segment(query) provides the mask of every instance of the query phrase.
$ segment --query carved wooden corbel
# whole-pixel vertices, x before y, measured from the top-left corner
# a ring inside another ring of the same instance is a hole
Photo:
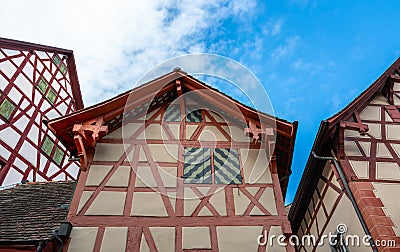
[[[264,142],[265,140],[265,150],[267,155],[270,160],[270,166],[271,172],[276,174],[278,171],[276,163],[275,146],[275,141],[272,139],[268,139],[268,136],[272,136],[274,135],[273,128],[268,127],[264,128],[258,127],[255,121],[249,120],[249,127],[244,129],[244,133],[248,136],[252,136],[255,143],[260,139],[260,135],[263,134],[265,135]]]
[[[80,160],[81,170],[86,171],[93,157],[94,149],[99,138],[107,134],[108,132],[108,126],[103,126],[104,122],[102,117],[98,117],[98,118],[84,122],[80,124],[74,124],[72,132],[74,136],[74,141],[77,148],[77,153]]]
[[[251,120],[249,120],[249,127],[244,129],[244,134],[245,132],[246,136],[251,136],[253,137],[253,141],[256,142],[260,139],[260,135],[263,134],[267,136],[270,135],[274,135],[273,130],[273,129],[268,127],[263,129],[258,127],[255,121]]]
[[[345,130],[354,130],[358,131],[361,135],[365,135],[368,131],[369,129],[368,125],[364,124],[363,124],[358,112],[356,111],[355,110],[354,115],[356,120],[355,122],[347,121],[340,121],[339,126],[339,157],[340,159],[344,158],[345,154],[344,149],[344,143],[345,139],[344,138],[344,134]]]
[[[183,91],[182,92],[182,88],[181,81],[177,79],[175,82],[175,84],[177,91],[178,96],[181,96]]]

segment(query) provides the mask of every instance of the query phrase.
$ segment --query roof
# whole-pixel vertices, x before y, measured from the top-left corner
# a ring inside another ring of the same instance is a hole
[[[297,128],[297,121],[292,123],[287,121],[256,110],[247,106],[202,82],[182,71],[178,67],[171,72],[166,74],[110,99],[62,117],[49,121],[48,126],[60,141],[66,146],[69,151],[75,151],[76,147],[71,133],[74,124],[83,122],[89,119],[102,116],[104,121],[110,125],[111,121],[119,120],[120,122],[127,102],[131,108],[148,102],[155,97],[161,97],[162,94],[176,90],[175,80],[181,79],[183,92],[187,91],[205,89],[213,92],[202,92],[202,98],[212,104],[214,104],[220,109],[236,118],[240,118],[243,116],[253,119],[256,121],[270,122],[270,125],[276,125],[277,139],[277,145],[282,148],[277,148],[277,164],[281,168],[278,172],[281,179],[281,187],[284,196],[286,192],[288,180],[291,173],[291,164]],[[238,110],[233,109],[226,105],[225,99],[235,104]],[[240,110],[240,115],[237,114]]]
[[[400,74],[400,56],[382,75],[365,90],[344,108],[329,118],[322,121],[319,128],[311,151],[315,151],[319,155],[324,155],[331,156],[330,151],[334,143],[335,133],[338,124],[343,120],[348,120],[352,115],[354,111],[360,111],[374,98],[376,94],[381,93],[385,87],[391,75],[395,73]],[[307,209],[323,169],[316,169],[322,166],[325,161],[317,160],[310,154],[298,188],[288,216],[291,223],[293,232],[296,232]]]
[[[67,56],[67,66],[71,84],[72,90],[72,94],[74,98],[76,107],[78,109],[82,109],[84,106],[78,78],[77,73],[74,55],[73,51],[65,49],[43,45],[27,42],[9,39],[0,37],[0,48],[4,48],[12,50],[23,50],[27,51],[31,50],[62,54]]]
[[[70,204],[76,185],[76,181],[57,181],[55,182],[39,182],[23,184],[9,189],[0,190],[0,214],[1,218],[0,233],[0,242],[11,241],[48,240],[52,238],[51,235],[52,230],[58,229],[62,221],[65,221],[69,209],[61,206],[65,204]]]

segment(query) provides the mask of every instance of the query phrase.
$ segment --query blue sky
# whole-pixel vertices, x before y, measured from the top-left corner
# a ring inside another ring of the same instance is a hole
[[[326,119],[345,106],[376,79],[394,61],[400,56],[398,24],[398,1],[324,1],[302,0],[276,1],[157,1],[121,1],[117,4],[111,1],[82,1],[74,0],[61,2],[49,0],[25,1],[3,0],[2,5],[3,12],[0,18],[0,36],[20,40],[66,48],[74,50],[85,105],[91,105],[132,88],[144,73],[153,66],[170,58],[190,53],[215,53],[234,59],[250,69],[259,79],[267,91],[277,116],[290,121],[299,120],[299,126],[289,187],[286,202],[291,202],[293,198],[321,120]]]
[[[289,121],[298,120],[299,126],[292,168],[293,173],[290,179],[286,202],[291,202],[295,193],[309,154],[321,120],[328,118],[345,106],[374,81],[400,56],[400,34],[394,30],[398,23],[397,13],[398,2],[392,1],[324,1],[270,1],[266,3],[258,3],[254,11],[246,14],[247,24],[242,26],[235,18],[227,19],[218,31],[224,31],[219,37],[229,42],[223,50],[225,54],[213,46],[214,40],[207,42],[214,53],[220,53],[237,60],[250,68],[262,82],[271,99],[276,115]],[[246,48],[246,44],[259,40],[253,48]],[[246,52],[241,51],[244,46]]]

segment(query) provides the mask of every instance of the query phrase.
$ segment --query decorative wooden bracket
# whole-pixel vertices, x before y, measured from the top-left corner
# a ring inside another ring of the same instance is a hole
[[[355,122],[347,121],[340,121],[340,127],[345,129],[352,130],[356,130],[361,134],[365,134],[369,129],[368,125],[362,123],[362,121],[358,112],[354,110],[353,115],[354,113]]]
[[[176,86],[178,96],[181,96],[182,94],[182,88],[181,81],[177,79],[175,82],[175,86]]]
[[[253,141],[256,142],[260,139],[260,134],[265,134],[266,136],[270,135],[274,135],[273,133],[273,129],[268,127],[263,129],[258,127],[256,124],[256,122],[252,120],[249,120],[249,127],[244,129],[244,134],[245,132],[246,136],[251,136],[253,137]]]
[[[346,129],[349,130],[354,130],[358,131],[361,135],[365,135],[368,131],[369,129],[368,125],[362,123],[361,119],[358,112],[356,111],[355,110],[354,115],[356,120],[355,122],[347,121],[340,121],[339,126],[339,159],[344,158],[345,155],[344,150],[344,133]]]
[[[108,132],[108,126],[103,126],[104,122],[102,117],[98,117],[98,118],[85,122],[81,124],[75,124],[73,128],[72,132],[74,136],[74,141],[77,148],[78,157],[80,158],[81,170],[86,171],[90,161],[94,153],[94,149],[98,140],[102,136],[106,135]]]

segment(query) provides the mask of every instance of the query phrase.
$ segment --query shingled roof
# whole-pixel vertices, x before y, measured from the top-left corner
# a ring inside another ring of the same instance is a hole
[[[17,241],[48,240],[52,239],[52,230],[59,228],[61,222],[65,221],[68,211],[68,206],[72,198],[76,185],[76,181],[58,181],[56,182],[45,182],[29,183],[8,189],[0,191],[0,242],[9,241]]]

